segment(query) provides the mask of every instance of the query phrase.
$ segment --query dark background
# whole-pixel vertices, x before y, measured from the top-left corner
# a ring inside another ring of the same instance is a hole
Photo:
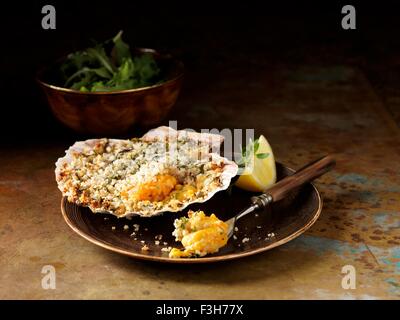
[[[334,63],[355,65],[363,70],[371,82],[387,101],[391,112],[396,116],[396,98],[400,68],[399,49],[399,12],[393,1],[375,1],[370,4],[352,1],[286,1],[277,3],[245,2],[172,1],[157,2],[119,1],[103,1],[16,1],[2,5],[2,35],[0,76],[1,100],[1,144],[29,144],[76,139],[77,135],[57,122],[50,112],[34,78],[37,69],[62,55],[88,45],[90,39],[102,40],[110,38],[120,30],[124,30],[125,40],[133,46],[154,48],[171,52],[184,61],[186,69],[185,83],[181,94],[206,94],[205,88],[213,85],[213,69],[218,68],[228,68],[236,61],[244,63],[260,56],[271,64],[300,64],[310,62],[321,65]],[[342,30],[341,25],[341,7],[346,4],[354,4],[357,12],[357,30]],[[41,25],[41,9],[46,3],[56,6],[57,30],[42,30]],[[207,68],[207,86],[192,88],[190,80],[199,68]]]

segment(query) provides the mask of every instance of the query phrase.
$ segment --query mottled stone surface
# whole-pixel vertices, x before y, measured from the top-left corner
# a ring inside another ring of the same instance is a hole
[[[328,153],[338,153],[338,163],[335,171],[318,180],[317,184],[325,200],[321,217],[308,232],[290,243],[265,253],[240,260],[216,264],[192,266],[167,265],[137,261],[97,247],[74,233],[64,222],[60,212],[61,195],[54,180],[54,163],[69,145],[64,142],[28,147],[17,147],[0,150],[0,298],[41,299],[273,299],[289,298],[322,299],[328,298],[341,299],[400,299],[400,234],[399,230],[400,190],[399,184],[400,164],[400,130],[360,70],[347,65],[332,65],[324,67],[311,63],[300,66],[267,64],[253,54],[254,61],[239,55],[230,61],[219,64],[215,61],[212,85],[208,84],[209,74],[201,62],[187,74],[183,91],[176,107],[169,118],[178,121],[179,128],[254,128],[257,134],[264,134],[272,145],[277,160],[295,168],[315,158]],[[52,264],[57,272],[57,290],[41,289],[42,266]],[[353,265],[357,272],[357,286],[355,290],[344,290],[341,286],[343,265]]]

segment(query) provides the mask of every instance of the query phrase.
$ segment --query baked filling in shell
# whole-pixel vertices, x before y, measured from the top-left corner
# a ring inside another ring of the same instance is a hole
[[[189,204],[198,201],[206,200],[214,193],[228,186],[224,179],[225,167],[230,165],[232,177],[237,171],[237,166],[223,157],[209,153],[208,147],[192,139],[179,139],[167,141],[163,140],[145,141],[141,137],[129,140],[101,139],[79,142],[79,149],[73,146],[67,153],[68,157],[62,158],[57,164],[56,177],[59,188],[69,201],[80,205],[90,207],[93,212],[110,212],[120,217],[135,213],[144,216],[151,216],[158,212],[171,211],[178,211]]]

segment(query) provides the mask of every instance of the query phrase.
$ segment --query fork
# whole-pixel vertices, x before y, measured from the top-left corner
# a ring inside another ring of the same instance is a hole
[[[290,192],[304,184],[317,178],[329,171],[335,166],[336,162],[332,155],[327,155],[306,165],[297,171],[292,175],[286,177],[276,183],[266,190],[260,195],[251,197],[251,205],[230,219],[224,222],[228,224],[228,239],[233,235],[234,229],[237,221],[248,214],[267,207],[274,202],[276,202],[286,197]]]

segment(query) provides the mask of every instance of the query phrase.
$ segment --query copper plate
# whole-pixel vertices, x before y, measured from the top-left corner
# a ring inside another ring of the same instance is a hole
[[[180,247],[179,243],[175,242],[172,235],[174,219],[187,214],[187,209],[180,213],[164,213],[163,215],[149,218],[134,217],[130,220],[123,218],[119,219],[111,215],[99,214],[94,214],[87,208],[71,203],[64,197],[61,202],[61,208],[64,219],[71,228],[80,235],[91,242],[102,247],[134,258],[171,263],[206,263],[240,258],[268,250],[283,244],[297,237],[313,225],[319,216],[322,208],[322,199],[316,187],[310,183],[293,192],[290,196],[279,202],[272,204],[268,209],[258,212],[257,216],[253,214],[248,215],[240,220],[237,225],[236,239],[231,238],[226,246],[217,253],[202,258],[184,259],[169,259],[168,252],[164,252],[160,249],[170,246]],[[249,205],[250,198],[254,193],[246,192],[234,187],[229,191],[221,191],[206,203],[191,205],[188,209],[196,210],[200,209],[208,214],[215,213],[220,219],[227,220],[244,208]],[[278,180],[294,171],[277,163]],[[132,235],[134,223],[139,225],[139,231]],[[155,242],[157,235],[163,235],[158,246]],[[141,251],[144,245],[141,241],[145,242],[149,250]],[[250,238],[247,242],[243,243],[243,238]],[[129,230],[124,230],[125,225],[129,226]]]

